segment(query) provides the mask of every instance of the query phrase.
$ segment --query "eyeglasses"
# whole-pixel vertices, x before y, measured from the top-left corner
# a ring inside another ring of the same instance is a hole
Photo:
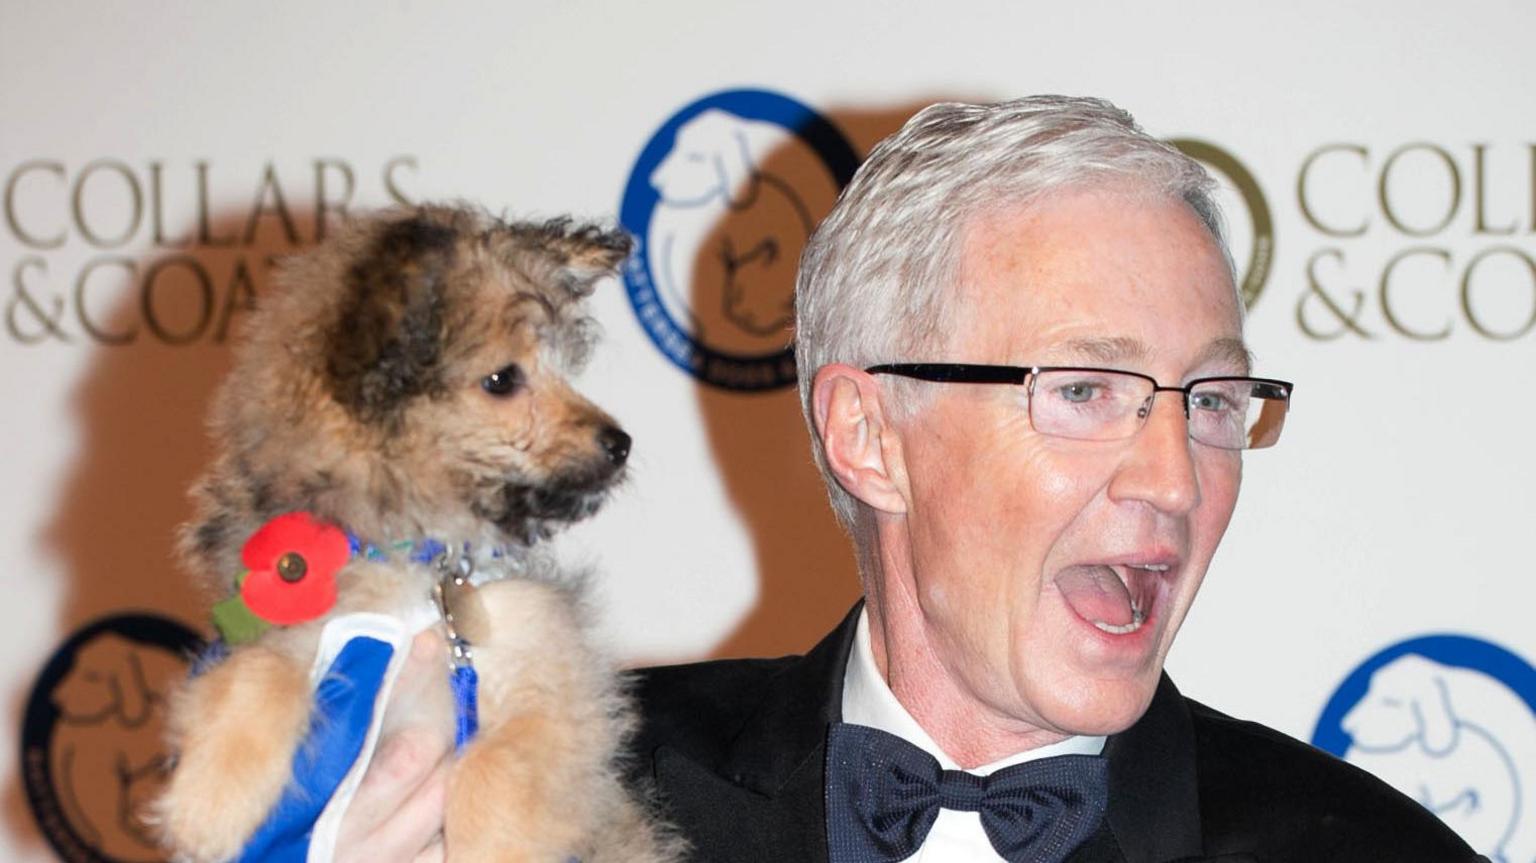
[[[1069,367],[1026,367],[994,365],[935,363],[878,364],[865,369],[869,373],[898,375],[931,382],[1026,385],[1031,426],[1041,434],[1080,440],[1105,441],[1131,438],[1143,427],[1158,392],[1181,392],[1190,438],[1202,444],[1226,450],[1260,449],[1274,445],[1282,431],[1293,385],[1285,381],[1248,377],[1210,377],[1193,380],[1181,387],[1160,386],[1154,378],[1139,373],[1108,369]]]

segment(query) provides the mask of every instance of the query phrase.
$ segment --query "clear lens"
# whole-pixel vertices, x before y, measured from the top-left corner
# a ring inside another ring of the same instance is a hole
[[[1190,436],[1199,442],[1225,449],[1245,449],[1248,410],[1251,402],[1249,387],[1240,381],[1222,380],[1201,383],[1189,392],[1188,403]]]
[[[1197,383],[1189,392],[1189,424],[1191,437],[1201,443],[1224,449],[1255,449],[1271,446],[1277,441],[1282,428],[1288,404],[1288,394],[1284,388],[1266,382],[1247,379],[1219,379]]]
[[[1153,380],[1131,373],[1094,370],[1044,370],[1031,377],[1029,407],[1032,425],[1039,433],[1083,440],[1114,440],[1132,437],[1140,430],[1157,388]],[[1286,387],[1247,378],[1201,380],[1188,391],[1189,437],[1205,445],[1232,450],[1265,448],[1276,443],[1283,425],[1290,396]]]
[[[1040,433],[1085,440],[1112,440],[1132,436],[1141,424],[1140,409],[1153,393],[1153,382],[1135,375],[1110,371],[1048,370],[1036,374],[1032,380],[1029,405],[1033,427]]]

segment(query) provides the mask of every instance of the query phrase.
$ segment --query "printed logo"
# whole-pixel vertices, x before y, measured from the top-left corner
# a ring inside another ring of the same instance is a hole
[[[1177,139],[1168,142],[1190,157],[1202,163],[1214,176],[1218,183],[1217,197],[1224,213],[1231,214],[1239,211],[1235,204],[1248,214],[1248,219],[1244,222],[1228,217],[1228,244],[1239,270],[1239,290],[1245,307],[1251,309],[1267,284],[1274,256],[1274,229],[1272,215],[1265,195],[1251,172],[1231,153],[1209,142],[1191,139]]]
[[[28,702],[22,729],[23,785],[40,830],[63,860],[73,863],[157,863],[166,859],[138,817],[144,803],[158,794],[164,773],[163,722],[168,688],[186,676],[189,658],[202,649],[203,641],[194,631],[168,618],[147,614],[125,614],[102,619],[78,631],[60,647],[39,675]]]
[[[1319,341],[1389,338],[1428,343],[1466,338],[1500,343],[1530,338],[1536,331],[1536,251],[1529,239],[1536,230],[1536,187],[1532,183],[1536,162],[1536,143],[1507,141],[1458,142],[1414,140],[1399,143],[1337,140],[1315,146],[1299,163],[1294,187],[1300,218],[1313,235],[1301,274],[1303,287],[1296,300],[1295,322],[1303,336]]]
[[[264,162],[259,171],[206,160],[127,160],[109,157],[82,162],[37,157],[0,169],[0,277],[9,277],[8,290],[0,287],[3,333],[17,344],[90,344],[117,347],[148,343],[177,347],[226,341],[235,315],[249,311],[266,284],[275,257],[324,240],[329,229],[353,209],[385,202],[409,206],[412,200],[405,190],[419,165],[414,156],[394,156],[378,167],[332,157]]]
[[[1412,639],[1390,646],[1365,661],[1345,679],[1328,703],[1313,734],[1313,744],[1367,770],[1423,804],[1491,860],[1524,863],[1536,858],[1536,811],[1529,799],[1536,786],[1536,668],[1511,652],[1488,642],[1466,636],[1438,635]]]
[[[652,341],[673,364],[708,384],[735,390],[767,390],[795,383],[792,337],[794,280],[801,250],[817,222],[825,215],[858,166],[859,157],[833,124],[810,108],[786,96],[759,90],[734,90],[712,94],[690,104],[669,118],[645,145],[626,185],[619,220],[638,242],[623,274],[631,305]]]

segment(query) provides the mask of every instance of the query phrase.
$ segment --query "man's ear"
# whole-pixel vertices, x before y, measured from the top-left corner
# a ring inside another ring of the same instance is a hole
[[[886,421],[879,387],[872,375],[846,364],[831,364],[818,369],[812,381],[812,406],[814,422],[829,468],[840,484],[849,494],[876,510],[893,513],[906,512],[904,464],[901,459],[900,441]]]

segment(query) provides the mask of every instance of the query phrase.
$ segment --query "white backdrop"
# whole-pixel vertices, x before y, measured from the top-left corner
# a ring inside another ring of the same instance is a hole
[[[1428,799],[1485,851],[1536,860],[1536,817],[1509,803],[1536,789],[1536,645],[1530,535],[1536,514],[1536,325],[1536,158],[1530,4],[1473,1],[1452,14],[1431,3],[1183,4],[904,2],[657,3],[102,4],[10,1],[0,8],[0,357],[3,401],[0,566],[6,704],[18,746],[4,754],[3,859],[155,859],[125,828],[97,825],[88,793],[52,776],[62,811],[36,816],[27,796],[45,773],[28,761],[77,733],[79,759],[147,758],[153,730],[110,731],[67,705],[92,638],[115,631],[115,655],[154,665],[142,624],[107,624],[65,644],[95,620],[144,610],[200,628],[206,602],[169,563],[170,531],[186,514],[183,491],[206,457],[201,411],[227,360],[222,337],[264,282],[268,258],[315,239],[319,223],[345,208],[464,197],[524,218],[569,212],[612,222],[647,141],[702,100],[736,89],[762,90],[823,115],[859,156],[922,105],[939,99],[992,100],[1039,92],[1104,95],[1132,111],[1153,134],[1214,145],[1250,176],[1267,204],[1256,212],[1235,186],[1226,196],[1239,261],[1257,246],[1267,268],[1247,323],[1259,373],[1297,382],[1291,425],[1280,449],[1251,454],[1236,518],[1169,664],[1186,694],[1344,753],[1343,715],[1362,748],[1391,678],[1441,681],[1464,749],[1503,753],[1469,780],[1429,780],[1456,757],[1430,759],[1415,739],[1380,740],[1371,767],[1401,785],[1434,786]],[[851,558],[820,493],[791,390],[744,393],[703,383],[679,369],[653,344],[619,280],[593,300],[606,334],[582,387],[635,435],[632,479],[601,515],[563,540],[565,553],[599,568],[605,637],[631,663],[801,651],[838,619],[856,594]],[[25,723],[29,703],[62,709],[47,729]],[[822,178],[796,181],[805,201],[831,197]],[[1484,803],[1474,814],[1458,795],[1471,788]],[[108,770],[94,795],[121,792]]]

